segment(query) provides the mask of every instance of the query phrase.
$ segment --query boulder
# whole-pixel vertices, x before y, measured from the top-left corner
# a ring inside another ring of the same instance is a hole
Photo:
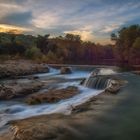
[[[71,67],[61,67],[60,72],[62,74],[71,74],[72,72],[72,71]]]
[[[80,81],[80,85],[84,85],[86,79],[85,78]]]
[[[117,93],[121,88],[122,87],[127,83],[127,81],[120,79],[118,79],[114,78],[116,79],[111,79],[109,85],[106,89],[105,91],[113,94]]]

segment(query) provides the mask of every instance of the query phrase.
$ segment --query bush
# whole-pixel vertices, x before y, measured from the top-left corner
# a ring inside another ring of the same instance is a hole
[[[32,48],[28,48],[25,53],[25,56],[30,59],[37,59],[41,58],[41,54],[42,55],[39,48],[35,47],[30,47]]]

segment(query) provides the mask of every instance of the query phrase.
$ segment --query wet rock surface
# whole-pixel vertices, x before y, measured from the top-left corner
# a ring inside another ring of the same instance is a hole
[[[79,91],[77,87],[73,86],[69,86],[69,87],[61,89],[51,90],[48,91],[44,93],[39,93],[32,95],[26,99],[26,103],[33,105],[34,104],[48,103],[52,103],[60,101],[60,100],[69,98],[79,93]]]

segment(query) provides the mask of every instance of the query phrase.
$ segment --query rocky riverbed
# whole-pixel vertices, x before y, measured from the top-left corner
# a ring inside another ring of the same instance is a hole
[[[90,99],[85,103],[76,107],[72,108],[72,114],[70,115],[57,114],[45,115],[38,116],[26,119],[14,121],[11,121],[10,124],[11,125],[10,132],[7,134],[3,135],[3,137],[8,138],[9,136],[13,136],[8,140],[57,140],[63,140],[67,139],[69,140],[73,138],[76,139],[85,139],[86,137],[86,132],[84,128],[84,126],[86,126],[97,119],[103,115],[102,113],[104,113],[101,111],[106,111],[110,109],[111,108],[111,104],[115,105],[116,104],[118,99],[113,99],[117,97],[114,95],[107,93],[102,93],[102,94]],[[83,131],[85,132],[83,134],[82,130]]]
[[[121,87],[125,85],[126,81],[115,79],[118,82],[110,82],[110,77],[100,78],[101,75],[95,75],[98,77],[89,77],[90,71],[80,70],[75,68],[69,73],[65,73],[61,74],[61,70],[66,68],[61,68],[57,69],[49,68],[49,73],[40,74],[28,75],[21,79],[15,79],[13,80],[9,79],[3,80],[0,89],[0,99],[2,102],[0,105],[0,115],[1,123],[0,121],[1,131],[0,140],[51,140],[49,139],[59,140],[72,139],[72,137],[79,139],[86,138],[82,136],[86,134],[84,133],[82,134],[76,127],[82,128],[88,124],[94,119],[98,118],[102,113],[98,112],[98,108],[103,109],[108,109],[112,106],[105,105],[115,103],[117,98],[116,94],[112,94],[109,90],[105,90],[101,88],[107,86],[105,87],[114,88],[111,90],[118,92],[118,86]],[[86,78],[91,79],[91,81],[85,80],[83,81],[88,81],[88,84],[84,84],[80,85],[81,81]],[[93,84],[92,88],[85,87],[85,85],[90,85]],[[100,89],[93,89],[96,87],[100,87]]]

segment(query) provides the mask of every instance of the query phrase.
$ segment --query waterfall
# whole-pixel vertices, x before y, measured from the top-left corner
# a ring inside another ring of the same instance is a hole
[[[95,77],[92,76],[87,79],[84,83],[84,86],[89,88],[98,89],[104,89],[108,87],[111,79],[110,80],[109,76],[105,76],[101,75],[103,76],[93,76]]]

